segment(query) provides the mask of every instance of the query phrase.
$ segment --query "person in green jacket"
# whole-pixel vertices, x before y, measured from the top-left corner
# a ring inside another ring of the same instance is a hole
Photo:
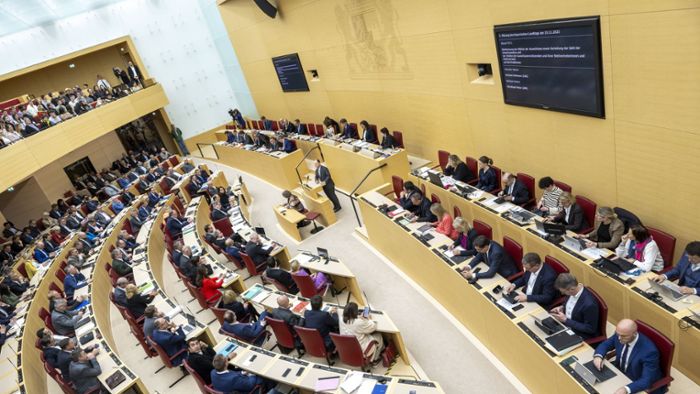
[[[181,152],[186,156],[190,154],[186,146],[182,137],[182,131],[177,127],[173,124],[171,124],[171,135],[172,137],[178,145]]]

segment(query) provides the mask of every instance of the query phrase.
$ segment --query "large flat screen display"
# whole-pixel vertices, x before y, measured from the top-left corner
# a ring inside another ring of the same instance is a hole
[[[494,26],[504,101],[508,104],[518,105],[604,118],[603,86],[600,50],[600,36],[599,17],[579,18],[541,21]]]
[[[286,92],[293,92],[310,91],[307,82],[298,54],[296,53],[273,58],[272,61],[274,66],[283,91]]]

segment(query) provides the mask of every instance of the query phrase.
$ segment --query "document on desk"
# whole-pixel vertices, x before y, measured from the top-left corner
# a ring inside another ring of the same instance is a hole
[[[85,324],[77,329],[75,331],[76,337],[80,337],[84,334],[88,332],[93,330],[96,326],[95,325],[91,320],[89,323]]]
[[[510,311],[512,311],[512,310],[515,305],[511,303],[506,299],[504,298],[499,298],[496,303],[500,306]]]
[[[363,373],[359,372],[352,372],[348,374],[344,382],[339,387],[346,393],[351,393],[363,384]]]
[[[501,213],[506,212],[516,207],[515,205],[509,202],[505,202],[501,204],[499,204],[495,201],[499,198],[495,197],[484,201],[484,205],[496,211],[496,212]]]
[[[581,252],[584,256],[589,258],[592,259],[596,259],[610,255],[611,253],[608,249],[596,248],[588,248],[581,251]]]
[[[182,310],[181,306],[177,305],[179,306],[177,306],[166,313],[165,316],[169,319],[173,319],[173,317],[180,313]]]

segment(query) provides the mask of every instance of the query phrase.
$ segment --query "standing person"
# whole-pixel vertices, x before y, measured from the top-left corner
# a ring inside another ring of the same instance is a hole
[[[333,204],[334,212],[338,212],[342,208],[338,199],[335,193],[335,186],[332,178],[328,168],[322,165],[319,160],[316,160],[314,164],[315,170],[315,181],[322,184],[323,190],[326,195],[330,200]]]
[[[171,135],[173,139],[174,139],[183,155],[187,156],[191,154],[190,153],[187,148],[182,137],[182,131],[177,127],[173,124],[171,124]]]
[[[130,77],[132,84],[131,86],[139,85],[143,86],[143,76],[138,66],[134,65],[133,62],[129,61],[127,67],[127,72],[129,77]]]
[[[127,72],[122,70],[118,67],[114,67],[113,70],[114,75],[118,78],[119,81],[127,87],[131,86],[131,81]]]

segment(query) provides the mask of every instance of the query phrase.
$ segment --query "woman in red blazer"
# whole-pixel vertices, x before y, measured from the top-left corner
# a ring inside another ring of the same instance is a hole
[[[439,219],[435,222],[431,224],[436,227],[436,231],[449,237],[454,240],[458,235],[457,231],[453,227],[453,220],[449,213],[438,203],[434,203],[430,208],[431,213],[432,213]]]
[[[206,267],[202,266],[198,266],[197,271],[197,276],[194,284],[200,287],[200,291],[204,299],[212,301],[218,300],[221,296],[221,294],[219,290],[222,286],[223,282],[223,273],[217,278],[213,278],[208,276]]]

